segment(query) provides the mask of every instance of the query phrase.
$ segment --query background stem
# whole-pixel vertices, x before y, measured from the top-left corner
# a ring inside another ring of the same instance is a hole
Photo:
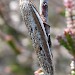
[[[48,23],[48,0],[40,0],[40,14],[43,20],[43,21]]]

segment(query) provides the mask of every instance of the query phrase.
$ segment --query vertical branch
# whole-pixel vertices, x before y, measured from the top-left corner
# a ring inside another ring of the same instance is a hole
[[[47,22],[48,24],[48,0],[40,0],[40,14],[43,21],[43,22]]]

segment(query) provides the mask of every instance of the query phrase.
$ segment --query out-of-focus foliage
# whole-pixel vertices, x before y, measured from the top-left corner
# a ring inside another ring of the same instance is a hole
[[[0,0],[0,75],[13,75],[11,74],[16,75],[32,75],[34,74],[33,71],[37,70],[39,67],[38,61],[34,50],[33,49],[31,41],[28,35],[27,29],[25,25],[21,16],[21,14],[19,8],[19,0]],[[54,58],[53,63],[54,61],[55,67],[56,75],[65,75],[69,73],[70,72],[69,63],[70,65],[70,60],[72,56],[70,56],[62,46],[61,48],[58,42],[55,38],[57,34],[61,34],[62,33],[64,28],[66,27],[64,13],[64,9],[63,0],[49,0],[49,23],[51,26],[51,32],[52,48]],[[39,0],[32,0],[33,4],[35,5],[38,10],[39,10]]]
[[[75,40],[74,42],[75,38],[75,34],[73,30],[71,29],[65,29],[67,30],[66,32],[65,30],[63,35],[57,37],[57,38],[61,45],[65,47],[69,52],[70,53],[74,56],[75,56],[75,48],[74,50],[75,44]]]

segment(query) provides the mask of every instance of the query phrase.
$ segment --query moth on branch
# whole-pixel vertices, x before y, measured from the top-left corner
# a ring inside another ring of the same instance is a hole
[[[23,19],[24,19],[25,24],[27,27],[31,38],[33,43],[33,46],[36,51],[37,56],[39,60],[40,65],[43,69],[45,75],[53,75],[53,71],[52,58],[52,54],[51,49],[48,42],[48,36],[47,36],[43,22],[39,14],[33,4],[28,0],[20,0],[20,7]]]

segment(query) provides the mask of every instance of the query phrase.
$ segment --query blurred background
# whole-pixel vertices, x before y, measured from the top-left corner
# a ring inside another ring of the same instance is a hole
[[[34,75],[34,71],[35,71],[40,68],[39,65],[35,52],[35,50],[33,50],[31,39],[29,37],[27,29],[24,23],[20,12],[19,5],[19,0],[0,0],[0,75]],[[64,13],[65,9],[64,8],[63,0],[49,0],[49,24],[51,27],[51,34],[52,48],[53,56],[53,60],[55,71],[55,75],[68,75],[70,72],[70,62],[72,58],[72,56],[68,53],[64,47],[60,46],[57,40],[56,41],[56,36],[63,33],[64,28],[66,28],[66,23]],[[36,7],[39,12],[39,1],[41,0],[32,0],[33,3]]]

